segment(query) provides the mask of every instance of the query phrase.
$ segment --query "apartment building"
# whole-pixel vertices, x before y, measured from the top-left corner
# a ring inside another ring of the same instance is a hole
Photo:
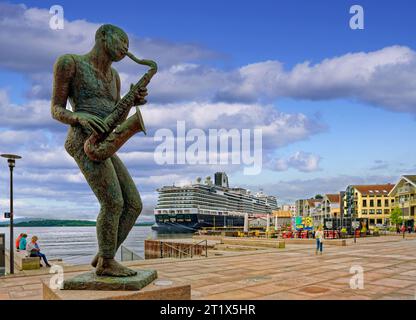
[[[414,223],[416,212],[416,175],[403,175],[390,192],[388,196],[395,200],[394,201],[395,206],[397,206],[402,209],[402,211],[404,214],[404,218],[408,225],[413,225]]]
[[[389,217],[391,209],[394,207],[395,199],[389,195],[395,185],[388,183],[390,184],[368,185],[352,185],[348,186],[344,196],[344,214],[349,217],[358,218],[367,218],[370,225],[379,224],[389,224]]]
[[[322,217],[325,218],[339,218],[340,216],[340,204],[341,200],[339,192],[338,194],[326,194],[323,196],[322,203]]]

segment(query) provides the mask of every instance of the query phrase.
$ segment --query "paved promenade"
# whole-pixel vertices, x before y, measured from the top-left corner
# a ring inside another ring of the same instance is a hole
[[[285,249],[262,248],[261,250],[234,252],[228,255],[204,258],[175,260],[171,259],[151,260],[126,263],[131,266],[157,269],[160,279],[166,278],[191,284],[192,292],[192,299],[361,299],[416,299],[416,238],[403,240],[399,237],[383,237],[358,239],[357,244],[348,239],[348,246],[326,246],[323,255],[316,256],[312,245],[288,244]],[[42,299],[41,280],[47,280],[52,276],[45,269],[28,274],[0,279],[0,299]],[[364,289],[350,289],[350,281],[352,276],[351,267],[360,268],[364,271]],[[65,276],[69,277],[89,269],[88,266],[65,267]]]

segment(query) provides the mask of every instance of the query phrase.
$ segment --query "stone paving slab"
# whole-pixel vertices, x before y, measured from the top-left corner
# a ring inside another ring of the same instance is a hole
[[[416,299],[416,240],[403,240],[398,237],[380,237],[380,239],[370,238],[362,238],[355,244],[349,241],[347,246],[325,246],[323,255],[315,256],[315,247],[302,245],[283,249],[269,249],[238,253],[230,255],[178,260],[172,259],[161,259],[129,262],[125,265],[146,269],[156,269],[160,278],[169,278],[191,284],[192,299],[307,299],[327,299],[331,300],[342,299],[348,300],[353,299],[361,300],[372,299]],[[0,278],[0,299],[42,299],[41,281],[49,280],[52,275],[37,270],[37,273]],[[350,289],[350,280],[354,274],[349,272],[352,266],[361,266],[364,271],[364,289]],[[92,269],[88,266],[65,267],[65,277],[70,277]]]

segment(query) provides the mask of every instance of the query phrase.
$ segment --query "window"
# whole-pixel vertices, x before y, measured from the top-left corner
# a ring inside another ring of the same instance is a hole
[[[362,205],[364,206],[362,207],[367,207],[367,200],[363,200]]]
[[[369,223],[372,224],[374,224],[375,219],[369,219]]]
[[[377,209],[377,214],[382,214],[382,209]]]
[[[375,223],[379,224],[382,224],[382,219],[378,219],[376,220],[377,222]]]
[[[370,209],[369,212],[369,214],[374,214],[375,212],[375,210],[374,209]]]
[[[378,199],[377,202],[377,207],[381,207],[382,206],[382,202],[381,199]]]
[[[390,209],[384,209],[384,213],[387,214],[389,214],[390,213]]]
[[[362,210],[362,214],[366,215],[367,214],[367,210]]]
[[[372,198],[370,201],[370,207],[374,207],[374,201]]]
[[[388,207],[389,205],[389,200],[387,199],[385,199],[385,203],[384,206]]]

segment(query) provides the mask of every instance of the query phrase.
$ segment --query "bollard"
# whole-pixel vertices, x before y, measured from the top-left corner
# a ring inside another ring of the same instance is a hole
[[[4,276],[5,274],[5,234],[0,234],[0,276]]]

